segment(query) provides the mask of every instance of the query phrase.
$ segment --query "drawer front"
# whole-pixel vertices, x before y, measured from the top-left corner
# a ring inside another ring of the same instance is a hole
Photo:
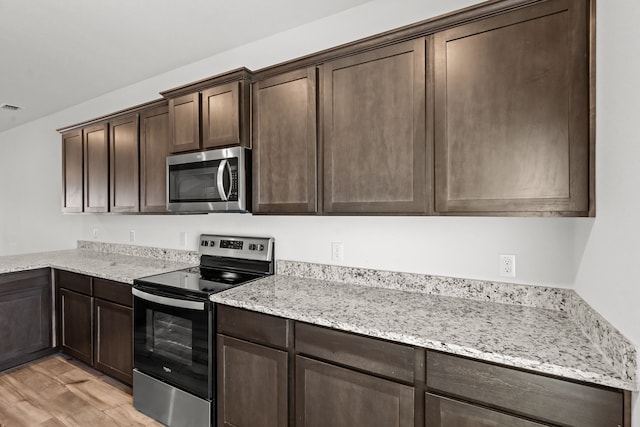
[[[297,322],[295,326],[295,346],[296,352],[383,376],[410,383],[414,382],[415,351],[413,347],[381,340]]]
[[[218,333],[245,339],[254,342],[282,348],[286,348],[288,340],[288,327],[289,321],[283,318],[222,305],[217,305],[217,329]]]
[[[456,426],[459,427],[495,427],[499,426],[512,427],[541,427],[544,425],[534,422],[519,418],[500,412],[457,401],[432,395],[427,393],[425,400],[425,418],[427,426],[438,427]]]
[[[590,426],[597,427],[622,425],[624,404],[622,392],[609,389],[580,384],[459,357],[428,351],[427,356],[427,390],[432,391],[499,408],[520,415],[533,418],[545,422],[564,425],[586,427]]]
[[[104,279],[94,278],[94,287],[93,285],[94,297],[119,304],[128,307],[132,307],[132,298],[131,285],[124,283],[107,280]]]
[[[58,287],[68,289],[86,295],[92,295],[91,288],[91,277],[86,275],[60,270],[56,270],[56,282]]]

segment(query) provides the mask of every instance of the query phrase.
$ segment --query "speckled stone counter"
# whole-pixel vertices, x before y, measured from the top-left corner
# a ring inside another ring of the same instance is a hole
[[[564,311],[522,305],[501,303],[349,283],[282,275],[278,274],[212,296],[212,301],[224,304],[338,329],[427,348],[583,381],[630,390],[638,390],[634,373],[620,372],[589,339],[570,315]]]
[[[189,267],[197,264],[197,259],[194,263],[187,258],[180,261],[174,261],[166,259],[135,256],[118,253],[114,253],[97,250],[81,249],[67,250],[7,256],[0,257],[0,274],[6,273],[48,267],[89,275],[96,277],[132,284],[134,279]]]

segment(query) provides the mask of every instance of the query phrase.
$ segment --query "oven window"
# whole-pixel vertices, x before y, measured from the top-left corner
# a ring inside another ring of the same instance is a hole
[[[167,313],[157,312],[147,309],[147,319],[148,323],[146,331],[148,335],[146,340],[147,350],[167,359],[173,360],[185,366],[192,366],[192,345],[191,332],[193,328],[191,320],[173,316]]]

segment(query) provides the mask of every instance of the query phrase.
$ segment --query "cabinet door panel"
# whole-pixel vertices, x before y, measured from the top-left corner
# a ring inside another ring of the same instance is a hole
[[[0,371],[37,357],[37,353],[51,347],[51,321],[52,317],[50,271],[48,268],[39,270],[15,273],[0,274],[0,325],[4,325],[0,329]]]
[[[138,150],[138,115],[134,114],[111,122],[109,127],[110,131],[110,212],[139,212],[139,174],[138,161],[139,157]]]
[[[436,396],[430,394],[426,394],[425,407],[425,427],[536,427],[540,427],[544,425],[538,423],[515,417],[499,412],[468,404]]]
[[[286,352],[228,337],[218,334],[217,339],[218,367],[218,424],[222,426],[245,427],[261,426],[266,427],[286,427],[288,420],[288,365]]]
[[[82,130],[77,130],[62,135],[62,177],[63,181],[62,188],[62,211],[68,213],[83,212],[83,153]]]
[[[255,83],[254,87],[253,116],[253,172],[254,213],[315,213],[317,209],[317,176],[316,97],[316,68],[309,68],[288,73]]]
[[[169,99],[169,110],[170,132],[172,136],[172,153],[195,150],[200,149],[200,118],[199,120],[200,112],[199,93],[194,93],[175,98]]]
[[[85,166],[84,175],[85,179],[84,194],[84,212],[108,212],[109,208],[109,152],[107,124],[103,124],[85,129],[83,135]]]
[[[241,82],[233,82],[228,84],[209,89],[202,92],[202,116],[203,148],[211,148],[240,144],[240,100]]]
[[[330,213],[425,213],[427,209],[427,171],[425,122],[425,39],[420,39],[329,62],[323,66],[323,133],[324,211]]]
[[[60,317],[61,345],[64,352],[90,365],[93,365],[93,352],[92,331],[93,327],[92,316],[92,298],[66,289],[60,289]]]
[[[94,302],[95,334],[95,367],[109,375],[114,377],[127,384],[132,385],[133,353],[132,343],[133,337],[133,317],[131,308],[96,298]]]
[[[168,106],[162,106],[140,114],[140,212],[166,212],[166,156],[171,153],[172,141],[169,129],[169,111]]]
[[[440,212],[553,212],[572,211],[587,215],[589,208],[589,84],[586,1],[559,0],[545,3],[458,27],[435,35],[436,208]]]
[[[303,357],[296,356],[296,426],[315,427],[334,426],[332,427],[414,427],[414,389],[410,387]]]

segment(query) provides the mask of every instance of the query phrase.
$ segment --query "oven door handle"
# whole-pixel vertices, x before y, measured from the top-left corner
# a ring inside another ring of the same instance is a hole
[[[169,306],[178,308],[182,308],[194,310],[206,310],[205,302],[193,301],[170,298],[162,296],[151,294],[132,287],[132,294],[137,297],[147,301],[155,303]]]

